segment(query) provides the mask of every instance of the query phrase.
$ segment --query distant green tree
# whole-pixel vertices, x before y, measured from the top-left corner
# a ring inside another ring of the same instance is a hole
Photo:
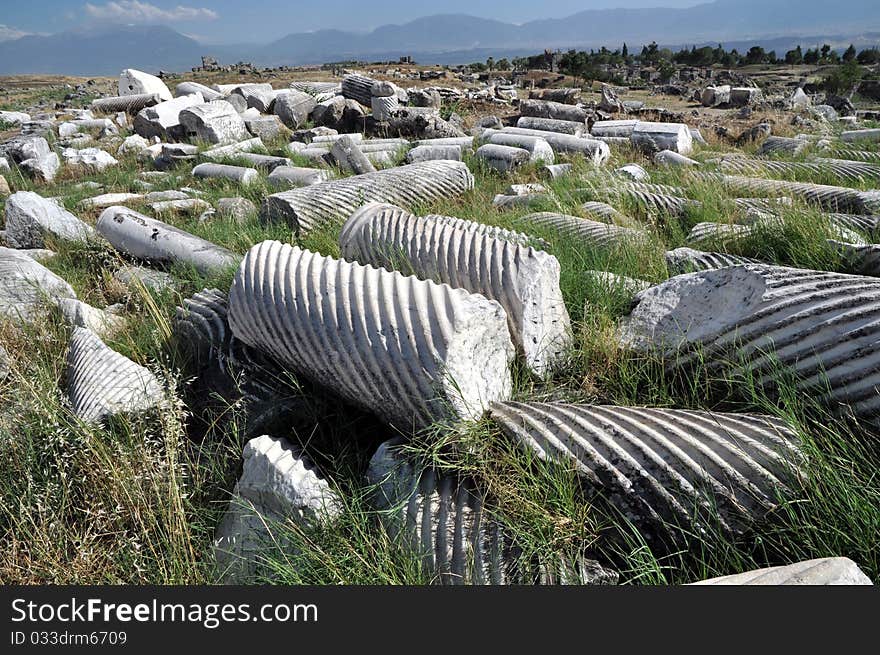
[[[495,62],[493,57],[488,57],[488,58],[486,62],[486,68],[490,71],[494,70]]]
[[[817,48],[813,48],[806,51],[803,56],[803,61],[805,64],[814,65],[819,63],[820,56],[819,52]]]
[[[752,46],[747,53],[743,62],[747,65],[765,63],[767,56],[762,46]]]
[[[626,43],[624,42],[622,47],[621,54],[624,60],[628,60],[629,56],[628,48]]]
[[[849,62],[855,60],[857,54],[854,45],[851,43],[842,56],[842,60],[845,62]]]
[[[836,68],[823,79],[823,88],[830,93],[839,94],[845,94],[853,90],[864,75],[864,70],[855,60],[850,60]]]
[[[858,63],[864,65],[870,65],[880,63],[880,49],[874,46],[874,48],[862,50],[858,53],[857,58]]]
[[[787,51],[785,57],[785,63],[792,65],[799,65],[803,63],[804,59],[801,47],[800,45],[797,45],[795,49]]]
[[[508,71],[511,69],[511,65],[510,61],[506,58],[501,58],[496,64],[497,69],[501,71]]]

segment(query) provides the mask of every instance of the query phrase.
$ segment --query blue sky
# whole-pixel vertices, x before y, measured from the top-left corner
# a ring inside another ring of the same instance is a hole
[[[27,33],[51,33],[103,21],[123,23],[166,24],[201,41],[211,43],[234,43],[265,42],[291,33],[318,29],[367,30],[388,23],[401,23],[426,15],[441,13],[460,13],[518,23],[534,19],[563,17],[587,9],[618,7],[684,7],[711,0],[494,0],[479,2],[472,0],[445,0],[442,4],[426,5],[409,0],[333,0],[329,2],[269,0],[93,0],[86,2],[79,0],[0,0],[0,40]]]

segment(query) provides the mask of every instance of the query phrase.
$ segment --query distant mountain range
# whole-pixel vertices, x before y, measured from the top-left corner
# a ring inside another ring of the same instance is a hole
[[[438,15],[421,18],[402,25],[385,25],[365,34],[330,30],[291,34],[269,44],[212,46],[201,44],[165,26],[126,26],[79,29],[46,36],[31,36],[0,42],[0,74],[46,73],[91,75],[114,74],[124,67],[181,71],[199,64],[201,55],[212,55],[224,63],[249,61],[261,66],[317,64],[351,59],[386,60],[409,54],[420,63],[452,64],[537,53],[546,49],[619,47],[625,40],[633,51],[645,43],[700,45],[719,42],[740,48],[756,44],[782,51],[798,44],[853,41],[862,46],[880,44],[880,3],[876,0],[851,0],[836,5],[822,0],[720,0],[684,9],[659,8],[587,10],[565,18],[532,21],[521,25],[463,15]]]

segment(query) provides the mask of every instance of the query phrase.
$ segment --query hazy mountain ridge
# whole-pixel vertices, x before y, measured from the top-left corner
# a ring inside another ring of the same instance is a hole
[[[464,63],[492,56],[517,56],[539,52],[545,48],[618,46],[625,41],[635,48],[653,40],[664,44],[756,43],[779,49],[799,43],[810,44],[839,35],[856,35],[880,31],[880,7],[875,0],[853,0],[844,4],[832,4],[815,0],[720,0],[684,9],[614,9],[586,10],[562,19],[546,19],[515,25],[501,21],[456,14],[428,16],[400,25],[384,25],[366,34],[331,30],[292,34],[265,45],[210,46],[201,44],[167,27],[130,27],[80,29],[47,36],[30,36],[0,43],[0,74],[31,73],[114,74],[122,65],[147,69],[185,70],[198,64],[201,54],[213,55],[225,63],[247,60],[263,66],[313,64],[350,59],[394,59],[407,53],[422,63]],[[798,33],[825,35],[797,37]]]

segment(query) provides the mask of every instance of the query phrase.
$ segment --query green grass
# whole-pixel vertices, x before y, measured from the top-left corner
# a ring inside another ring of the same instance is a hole
[[[645,242],[603,249],[583,245],[548,230],[530,230],[561,263],[561,289],[572,319],[575,340],[566,367],[544,380],[527,375],[520,361],[515,368],[515,398],[767,413],[784,419],[800,434],[806,461],[789,497],[753,530],[737,537],[672,525],[666,539],[651,539],[580,482],[571,468],[546,463],[514,446],[488,421],[456,429],[439,426],[410,442],[410,455],[449,474],[472,478],[487,495],[487,515],[503,523],[524,555],[538,560],[585,555],[619,571],[624,584],[675,584],[810,558],[841,555],[853,558],[875,581],[880,581],[880,489],[876,435],[869,428],[828,412],[782,377],[772,397],[750,380],[722,376],[699,364],[687,371],[670,371],[656,358],[622,352],[615,339],[617,320],[628,312],[632,296],[623,289],[589,282],[585,270],[609,271],[654,283],[667,279],[664,251],[684,245],[691,226],[702,221],[735,222],[742,218],[721,186],[694,179],[686,169],[654,169],[641,155],[624,150],[601,172],[576,157],[573,176],[548,182],[549,196],[528,209],[495,210],[491,199],[510,184],[540,181],[536,167],[526,167],[513,176],[500,176],[468,158],[477,181],[474,191],[413,210],[450,215],[523,231],[523,215],[540,209],[583,216],[584,181],[610,185],[609,171],[631,160],[648,167],[655,183],[678,186],[703,205],[680,216],[658,216],[626,202],[617,206],[649,234]],[[107,344],[158,373],[169,387],[169,410],[157,416],[117,420],[105,426],[86,425],[75,419],[64,403],[67,330],[52,312],[33,329],[0,324],[0,340],[13,359],[12,373],[0,389],[0,582],[209,583],[219,580],[212,558],[212,539],[240,471],[241,450],[251,430],[239,402],[205,390],[173,340],[173,316],[182,299],[205,287],[230,288],[232,270],[207,278],[185,266],[171,267],[178,288],[157,294],[119,285],[111,275],[125,260],[106,246],[48,243],[58,254],[45,265],[69,281],[82,299],[100,308],[120,302],[127,327]],[[289,584],[422,584],[437,580],[384,526],[382,513],[371,507],[363,476],[370,456],[380,442],[397,436],[389,428],[313,389],[292,385],[284,393],[296,410],[271,431],[302,445],[345,500],[340,516],[324,526],[272,523],[258,578]],[[843,262],[824,244],[831,232],[821,213],[800,203],[780,211],[781,225],[757,227],[751,237],[717,245],[728,252],[793,266],[837,271]],[[255,214],[241,223],[226,218],[171,215],[162,219],[240,254],[263,239],[276,239],[338,257],[338,225],[327,226],[296,240],[285,225],[263,225]],[[62,197],[65,206],[93,225],[101,211],[77,209],[78,202],[98,192],[75,188],[85,178],[102,184],[101,192],[143,192],[137,177],[143,165],[129,155],[116,167],[85,177],[64,173],[53,185],[36,185],[14,171],[6,177],[15,189]],[[194,180],[184,162],[152,185],[155,191],[197,186],[212,206],[222,197],[244,196],[258,206],[271,189],[262,181],[246,188],[223,180]],[[271,143],[267,152],[283,155],[283,143]],[[701,160],[717,154],[720,146],[702,150]]]

